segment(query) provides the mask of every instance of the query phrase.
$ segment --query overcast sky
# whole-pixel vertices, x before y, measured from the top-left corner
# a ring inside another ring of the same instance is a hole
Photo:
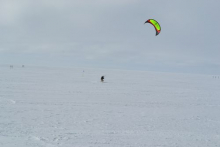
[[[0,0],[0,64],[5,65],[7,64],[70,67],[112,68],[119,69],[157,71],[180,72],[212,74],[220,74],[220,28],[220,0],[113,0],[14,0]],[[161,26],[161,32],[157,37],[152,25],[143,23],[149,18],[153,18],[159,22]]]

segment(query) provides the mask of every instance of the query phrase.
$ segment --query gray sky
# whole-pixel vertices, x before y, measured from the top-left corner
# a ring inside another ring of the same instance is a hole
[[[7,64],[70,67],[113,68],[119,69],[178,72],[220,74],[220,28],[219,30],[220,22],[220,0],[165,0],[167,1],[158,0],[59,0],[0,0],[0,64]],[[160,34],[156,37],[153,26],[144,23],[148,18],[153,18],[159,22],[162,29]]]

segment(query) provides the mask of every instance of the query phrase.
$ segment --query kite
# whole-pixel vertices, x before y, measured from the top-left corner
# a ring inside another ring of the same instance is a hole
[[[161,32],[161,28],[159,24],[156,20],[152,19],[148,19],[145,23],[149,23],[153,25],[156,31],[156,36]]]

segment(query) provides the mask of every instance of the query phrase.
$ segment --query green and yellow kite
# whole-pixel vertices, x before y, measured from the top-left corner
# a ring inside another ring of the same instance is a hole
[[[145,23],[149,23],[153,25],[156,31],[156,36],[161,32],[161,28],[160,25],[156,20],[152,19],[148,19]]]

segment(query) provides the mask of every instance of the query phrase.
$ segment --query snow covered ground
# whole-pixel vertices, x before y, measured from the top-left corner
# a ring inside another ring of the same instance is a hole
[[[164,73],[133,71],[127,71],[96,69],[69,69],[59,68],[15,67],[11,69],[8,67],[0,67],[0,146],[3,147],[220,147],[220,78],[209,75],[196,75]],[[100,78],[104,74],[106,77],[104,83],[100,82]]]

